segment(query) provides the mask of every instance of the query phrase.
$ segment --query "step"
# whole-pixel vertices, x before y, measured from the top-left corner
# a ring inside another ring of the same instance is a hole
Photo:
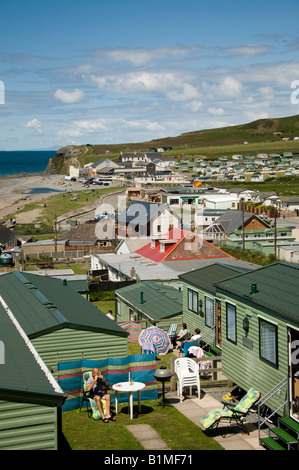
[[[222,350],[219,348],[215,346],[216,347],[210,347],[210,351],[215,353],[216,355],[220,355],[222,354]]]
[[[275,428],[271,428],[271,432],[272,432],[285,442],[288,444],[297,444],[297,439],[293,436],[283,429],[279,427]]]
[[[209,351],[204,351],[204,355],[211,357],[214,357],[215,355],[215,354]]]
[[[294,432],[297,433],[297,439],[299,436],[299,423],[296,422],[296,421],[289,417],[281,417],[283,418],[279,418],[279,422],[283,423],[283,424]]]
[[[260,439],[261,443],[265,445],[265,446],[271,450],[286,450],[286,448],[285,448],[278,443],[277,441],[270,437],[265,437],[267,438],[262,438]]]

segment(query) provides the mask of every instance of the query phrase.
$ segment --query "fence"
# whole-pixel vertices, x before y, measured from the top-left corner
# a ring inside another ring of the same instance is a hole
[[[91,282],[89,285],[90,292],[101,292],[114,291],[123,287],[136,283],[136,280],[119,281],[115,282],[114,281],[104,280],[101,279],[97,282]]]
[[[200,373],[202,379],[207,379],[207,375],[212,377],[208,380],[202,381],[200,385],[204,385],[212,386],[222,384],[227,384],[228,380],[222,377],[222,366],[218,368],[217,363],[222,363],[222,356],[215,356],[211,357],[209,356],[205,356],[199,359],[197,358],[191,358],[196,362],[200,362]],[[164,365],[170,369],[172,373],[172,376],[170,380],[171,391],[176,391],[176,376],[175,372],[174,363],[177,358],[173,356],[170,360],[165,361],[161,360],[156,362],[160,365]],[[218,377],[221,375],[221,378]]]
[[[88,360],[82,359],[77,361],[65,362],[57,362],[57,380],[64,393],[68,396],[62,408],[62,411],[69,411],[79,408],[82,400],[83,384],[83,372],[90,370],[94,368],[98,368],[111,386],[119,382],[128,382],[129,373],[134,382],[141,382],[145,384],[145,388],[141,392],[141,400],[152,400],[158,398],[157,389],[157,382],[154,376],[156,369],[156,363],[154,354],[149,355],[130,355],[124,358],[112,358],[108,357],[103,360]],[[128,394],[122,393],[119,398],[120,403],[128,401]],[[111,401],[114,402],[115,394],[111,389]]]

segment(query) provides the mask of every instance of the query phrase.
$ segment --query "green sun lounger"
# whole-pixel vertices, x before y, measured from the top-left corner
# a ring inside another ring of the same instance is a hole
[[[259,391],[252,387],[247,393],[240,401],[237,405],[233,405],[232,403],[228,402],[221,402],[225,405],[223,409],[218,408],[210,411],[205,417],[200,420],[200,423],[204,430],[208,430],[213,428],[217,428],[221,421],[228,421],[228,423],[224,437],[226,436],[228,428],[233,420],[245,433],[249,434],[243,422],[250,411],[252,407],[259,399],[261,395]]]

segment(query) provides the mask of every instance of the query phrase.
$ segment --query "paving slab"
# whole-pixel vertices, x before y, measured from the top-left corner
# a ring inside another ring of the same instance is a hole
[[[126,427],[140,442],[146,450],[170,450],[166,443],[161,439],[159,435],[150,425],[146,424],[135,424],[133,425],[127,425]]]
[[[187,395],[181,403],[175,392],[168,392],[165,396],[174,407],[191,421],[201,428],[200,421],[210,410],[217,408],[222,408],[223,406],[218,400],[206,392],[202,391],[201,395],[201,399],[198,399],[195,394],[191,396]],[[249,435],[245,433],[236,426],[231,426],[225,438],[222,434],[226,424],[219,423],[218,429],[211,431],[210,436],[214,439],[226,450],[266,450],[261,446],[259,444],[257,427],[250,423],[245,424],[249,432]]]

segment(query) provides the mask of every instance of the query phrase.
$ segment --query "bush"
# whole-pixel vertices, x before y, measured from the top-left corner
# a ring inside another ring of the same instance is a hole
[[[89,296],[89,298],[91,302],[100,301],[107,301],[111,300],[111,301],[115,300],[115,293],[112,291],[107,291],[103,292],[91,292]]]
[[[267,255],[262,253],[253,251],[238,249],[230,248],[226,247],[222,247],[221,249],[235,258],[248,262],[263,266],[276,262],[276,258],[274,254]]]

